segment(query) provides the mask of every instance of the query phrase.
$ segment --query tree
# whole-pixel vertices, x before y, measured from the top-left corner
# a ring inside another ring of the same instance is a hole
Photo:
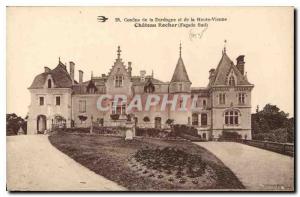
[[[267,140],[282,142],[284,141],[289,142],[293,142],[294,137],[294,118],[288,118],[289,114],[281,110],[275,105],[267,104],[260,112],[258,107],[257,107],[256,113],[252,115],[251,121],[252,123],[253,139],[262,140],[269,139]]]
[[[87,116],[81,115],[78,116],[78,117],[81,122],[82,125],[82,121],[83,122],[87,120]]]
[[[27,133],[27,120],[23,119],[22,117],[18,116],[14,113],[10,114],[6,114],[6,135],[17,135],[17,132],[21,126],[25,133]]]

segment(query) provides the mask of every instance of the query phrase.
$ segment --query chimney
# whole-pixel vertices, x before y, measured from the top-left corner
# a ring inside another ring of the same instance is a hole
[[[81,70],[79,70],[79,83],[81,84],[83,81],[83,71]]]
[[[243,55],[241,55],[236,58],[237,61],[236,66],[238,70],[239,70],[242,75],[244,75],[244,64],[245,66],[244,57],[246,56]]]
[[[141,70],[140,73],[140,75],[141,81],[145,81],[146,71],[145,70]]]
[[[74,85],[74,77],[75,63],[71,61],[69,62],[70,68],[69,66],[70,70],[70,76],[72,81],[72,85]]]
[[[130,77],[132,74],[132,66],[131,68],[132,62],[128,62],[128,72]]]
[[[44,69],[45,74],[46,73],[51,71],[51,69],[50,68],[45,66]]]

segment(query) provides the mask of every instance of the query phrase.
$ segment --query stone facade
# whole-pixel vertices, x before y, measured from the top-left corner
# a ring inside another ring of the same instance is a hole
[[[91,76],[90,80],[83,82],[83,71],[79,71],[79,82],[74,80],[75,63],[70,62],[70,72],[68,72],[65,65],[59,61],[57,67],[52,70],[46,67],[44,72],[36,76],[32,84],[29,88],[31,95],[31,103],[29,107],[28,134],[35,134],[46,130],[50,130],[54,125],[70,127],[89,127],[92,121],[107,126],[123,124],[127,117],[128,113],[127,109],[132,99],[138,94],[143,102],[148,95],[157,95],[161,98],[159,105],[151,107],[149,111],[145,110],[137,110],[130,112],[135,121],[135,124],[140,127],[149,127],[164,128],[168,127],[166,123],[168,119],[173,119],[175,124],[186,124],[196,127],[200,136],[208,140],[218,139],[225,131],[239,133],[243,139],[251,139],[251,92],[254,85],[248,82],[245,70],[244,56],[239,56],[235,65],[230,59],[226,53],[226,49],[223,50],[221,59],[216,69],[209,70],[209,84],[205,87],[193,87],[186,70],[181,53],[181,45],[180,47],[180,55],[171,80],[170,82],[164,82],[154,78],[153,73],[147,76],[145,71],[141,71],[139,76],[132,76],[132,63],[129,61],[127,66],[122,60],[120,47],[118,47],[117,58],[109,72],[100,76]],[[112,98],[107,98],[108,111],[101,111],[98,107],[99,98],[104,95],[125,95],[127,100],[116,104],[115,107]],[[187,110],[180,110],[184,101],[184,97],[189,98],[187,101],[187,106],[195,106],[195,108],[188,107]],[[161,105],[164,95],[169,103],[163,111],[161,111]],[[171,100],[177,97],[176,110],[172,110]],[[119,120],[112,120],[111,114],[119,114]],[[146,116],[150,121],[144,121]]]

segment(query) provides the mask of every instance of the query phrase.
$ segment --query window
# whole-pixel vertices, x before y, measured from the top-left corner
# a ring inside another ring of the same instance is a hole
[[[225,100],[226,94],[224,93],[220,93],[219,96],[219,104],[225,104]]]
[[[233,76],[230,76],[229,81],[229,86],[235,86],[235,80]]]
[[[239,123],[239,115],[238,111],[226,111],[225,114],[225,124],[228,125],[238,125]]]
[[[91,87],[89,88],[88,89],[88,93],[90,94],[94,94],[95,92],[95,88]]]
[[[42,106],[44,105],[44,97],[39,97],[39,105]]]
[[[48,88],[51,88],[52,86],[52,84],[51,79],[48,79]]]
[[[203,107],[207,106],[206,105],[206,100],[203,100]]]
[[[238,99],[239,103],[240,104],[245,104],[245,93],[239,93],[238,96],[239,101]]]
[[[112,109],[111,113],[114,114],[126,114],[126,104],[115,104],[113,101],[112,103]]]
[[[193,115],[192,113],[192,125],[198,125],[198,114],[194,113]]]
[[[80,100],[79,103],[79,112],[83,113],[86,112],[86,101],[84,100]]]
[[[207,126],[207,114],[206,113],[202,113],[201,116],[201,126]]]
[[[123,76],[119,75],[118,75],[116,76],[115,77],[115,87],[122,87],[123,85]]]
[[[121,112],[122,114],[126,114],[126,104],[123,104],[122,107]]]
[[[158,129],[162,128],[161,127],[161,117],[155,117],[155,123],[154,127]]]
[[[60,106],[60,96],[56,96],[56,105],[59,106]]]

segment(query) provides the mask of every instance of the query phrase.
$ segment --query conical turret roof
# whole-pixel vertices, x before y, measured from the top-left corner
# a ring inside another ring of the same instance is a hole
[[[172,77],[171,82],[190,82],[185,66],[181,55],[181,43],[180,46],[180,55],[175,69]]]

